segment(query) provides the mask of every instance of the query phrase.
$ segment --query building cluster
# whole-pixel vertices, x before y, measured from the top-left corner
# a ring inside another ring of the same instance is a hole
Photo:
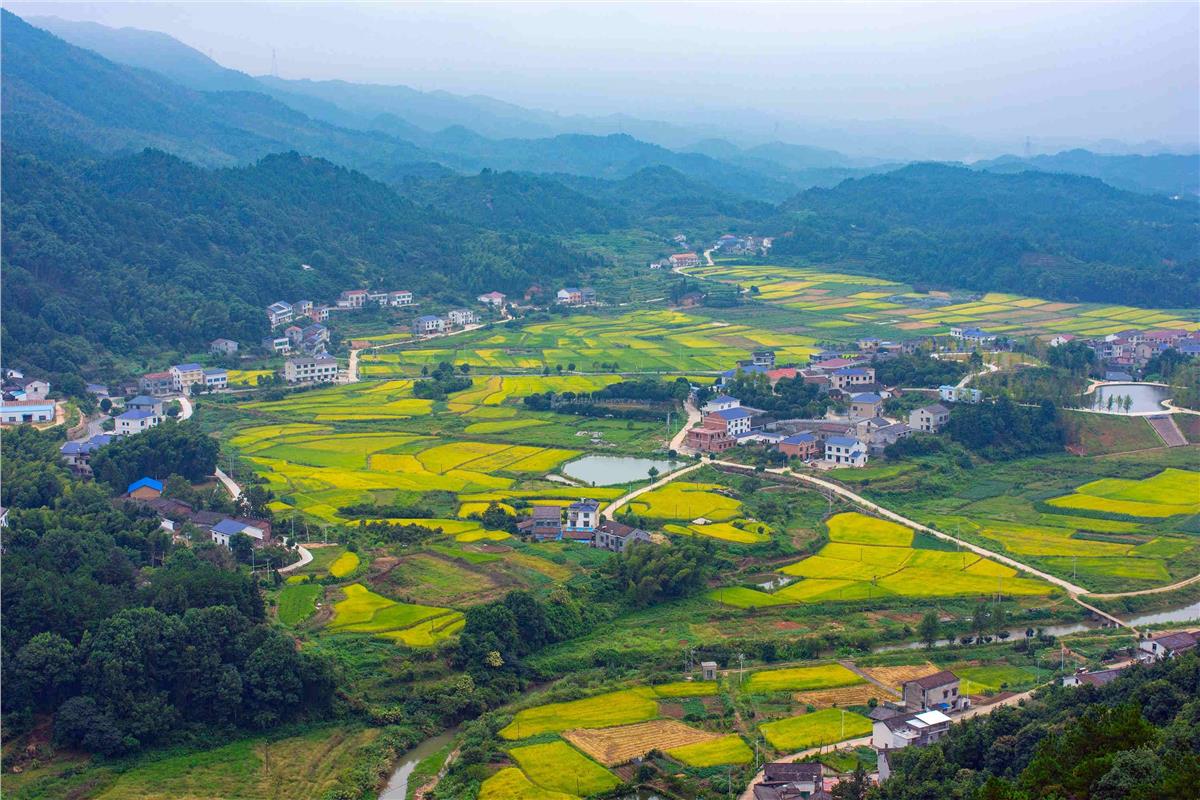
[[[556,302],[558,305],[571,306],[588,306],[597,304],[598,301],[596,292],[593,288],[587,287],[580,288],[572,287],[565,287],[558,290],[556,294]]]
[[[269,305],[265,310],[272,329],[284,324],[306,318],[314,322],[326,322],[332,312],[357,310],[369,307],[406,307],[414,304],[413,292],[406,290],[383,291],[360,289],[344,290],[333,305],[315,304],[310,300],[302,300],[292,303],[280,300]]]
[[[1188,358],[1200,357],[1200,332],[1191,332],[1181,329],[1159,329],[1146,331],[1131,329],[1097,338],[1081,339],[1069,334],[1059,334],[1047,341],[1051,347],[1061,346],[1073,341],[1081,341],[1093,350],[1098,360],[1103,366],[1106,380],[1132,380],[1135,373],[1144,369],[1151,359],[1171,349]]]
[[[718,251],[723,255],[737,256],[750,255],[767,255],[774,241],[771,237],[741,236],[736,236],[732,234],[725,234],[718,238],[714,245],[714,249]]]
[[[563,508],[556,505],[539,505],[532,507],[530,515],[517,524],[519,531],[537,541],[571,541],[614,552],[623,552],[634,543],[654,543],[651,534],[643,530],[615,521],[603,519],[599,512],[599,502],[591,499],[581,499]]]
[[[419,336],[437,335],[466,327],[466,326],[479,323],[479,316],[474,310],[463,308],[449,310],[445,315],[423,315],[414,319],[411,326],[413,334]]]
[[[288,355],[296,352],[311,355],[321,354],[326,352],[330,336],[329,328],[324,323],[312,322],[302,327],[294,324],[287,327],[278,335],[273,334],[263,339],[261,345],[263,350],[272,354]]]
[[[56,417],[56,401],[49,396],[51,387],[48,382],[37,379],[26,379],[19,370],[8,370],[5,374],[2,399],[0,397],[0,424],[19,424],[53,422]]]
[[[118,502],[130,502],[155,512],[159,517],[163,528],[175,533],[185,524],[190,524],[207,533],[214,543],[231,548],[231,541],[238,533],[247,536],[255,548],[270,545],[272,538],[272,527],[270,521],[248,517],[234,517],[216,512],[198,510],[184,501],[162,497],[164,487],[161,481],[146,476],[129,485],[125,493],[119,498]]]
[[[147,373],[141,376],[138,381],[138,392],[153,397],[162,397],[174,394],[190,394],[194,391],[193,387],[198,386],[208,391],[225,390],[228,386],[228,371],[222,368],[208,367],[195,363],[186,363],[171,366],[167,371]]]

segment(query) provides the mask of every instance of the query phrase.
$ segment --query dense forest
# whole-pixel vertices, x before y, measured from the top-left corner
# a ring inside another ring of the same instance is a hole
[[[1130,305],[1188,307],[1200,304],[1200,207],[1193,201],[1144,196],[1118,190],[1095,179],[1033,172],[1003,175],[937,164],[917,164],[886,174],[846,181],[832,189],[810,189],[781,205],[774,252],[900,280],[938,286],[1005,291],[1069,301],[1115,302]]]

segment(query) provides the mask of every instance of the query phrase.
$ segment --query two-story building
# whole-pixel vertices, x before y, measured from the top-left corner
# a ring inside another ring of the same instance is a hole
[[[740,407],[741,403],[738,399],[725,394],[718,394],[707,401],[700,409],[705,414],[717,412]]]
[[[506,301],[506,294],[495,291],[477,296],[477,302],[497,308],[503,307]]]
[[[227,389],[228,383],[228,371],[222,368],[205,368],[203,371],[203,378],[205,387],[211,391]]]
[[[736,446],[736,440],[727,434],[724,429],[709,428],[702,425],[689,429],[685,441],[685,446],[692,451],[711,453],[719,453]]]
[[[337,306],[341,308],[352,309],[359,309],[364,308],[368,300],[369,292],[363,289],[357,289],[343,291],[337,300]]]
[[[292,358],[285,361],[284,370],[284,380],[289,383],[315,383],[332,382],[336,380],[338,375],[338,366],[337,359],[327,354],[308,357]]]
[[[682,253],[672,254],[668,259],[672,268],[681,268],[697,266],[701,263],[699,256],[694,252],[684,252]]]
[[[209,352],[214,355],[228,355],[235,354],[238,350],[238,343],[233,340],[225,338],[219,338],[212,340],[209,344]]]
[[[477,313],[473,310],[462,308],[448,310],[445,320],[451,327],[462,327],[477,323],[479,318]]]
[[[292,350],[292,343],[290,338],[286,336],[271,336],[263,339],[261,343],[262,349],[272,354],[284,355],[289,354]]]
[[[173,374],[169,371],[146,373],[139,378],[138,383],[139,391],[144,394],[159,397],[172,394],[174,390]]]
[[[270,326],[273,328],[291,321],[293,318],[294,310],[292,305],[283,301],[278,301],[268,306],[266,310]]]
[[[559,540],[563,537],[562,510],[559,506],[542,505],[532,507],[530,516],[518,523],[518,528],[521,532],[529,535],[537,541]]]
[[[851,391],[857,388],[873,385],[875,381],[875,371],[873,367],[858,366],[854,367],[843,367],[832,371],[828,373],[831,388],[842,391]]]
[[[433,315],[423,315],[413,320],[412,325],[412,332],[416,335],[430,335],[444,332],[446,327],[446,321],[441,317]]]
[[[883,398],[878,394],[867,392],[852,395],[850,401],[850,418],[872,418],[878,416],[883,407]]]
[[[388,304],[393,307],[402,307],[411,306],[414,301],[414,296],[411,290],[397,290],[389,292],[388,297]]]
[[[914,409],[909,416],[909,427],[915,431],[929,433],[936,433],[949,422],[950,410],[939,403]]]
[[[797,458],[804,461],[808,461],[818,457],[819,443],[817,436],[810,431],[804,431],[786,437],[778,443],[777,449],[789,458]]]
[[[970,704],[966,697],[960,695],[960,680],[952,671],[945,670],[903,683],[903,696],[905,704],[910,708],[916,710],[938,709],[945,711],[957,711]]]
[[[648,532],[622,523],[610,520],[602,522],[595,530],[594,543],[596,547],[614,552],[623,552],[636,543],[650,544],[653,540]]]
[[[571,287],[567,287],[559,290],[556,295],[556,303],[563,305],[577,305],[581,304],[582,298],[582,294],[579,288]]]
[[[231,547],[231,541],[237,534],[243,534],[250,538],[255,545],[264,543],[266,539],[266,533],[263,528],[231,518],[224,518],[209,529],[213,542],[226,547]]]
[[[60,448],[60,454],[67,466],[77,475],[89,478],[92,474],[90,459],[95,452],[112,441],[114,434],[96,434],[87,440],[79,442],[66,442]]]
[[[818,762],[774,762],[763,765],[763,778],[752,787],[754,800],[816,800],[823,795],[828,796],[824,789],[823,766]]]
[[[115,418],[115,432],[120,435],[129,435],[142,432],[158,425],[162,419],[152,411],[143,409],[126,411]]]
[[[155,415],[160,417],[164,415],[164,404],[162,399],[144,395],[138,395],[126,401],[124,407],[125,411],[149,411]]]
[[[825,442],[824,460],[838,466],[851,467],[861,467],[866,465],[869,457],[867,448],[862,442],[855,438],[844,436],[829,436]]]

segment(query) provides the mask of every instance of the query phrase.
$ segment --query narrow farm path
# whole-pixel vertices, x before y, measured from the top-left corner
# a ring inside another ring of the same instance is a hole
[[[632,491],[612,501],[602,512],[610,518],[613,518],[617,512],[629,502],[641,495],[659,487],[681,476],[692,472],[704,466],[704,461],[676,470],[643,487]]]

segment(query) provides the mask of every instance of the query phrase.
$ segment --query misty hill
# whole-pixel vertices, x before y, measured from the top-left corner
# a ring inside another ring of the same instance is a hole
[[[562,281],[599,266],[594,259],[573,253],[553,241],[521,232],[491,233],[418,207],[382,184],[324,160],[292,154],[273,155],[250,167],[206,170],[156,150],[88,165],[57,166],[5,148],[3,167],[4,348],[8,359],[46,364],[68,359],[80,365],[105,349],[125,354],[194,349],[218,335],[251,342],[267,333],[263,306],[279,298],[330,298],[342,289],[360,286],[410,288],[426,296],[465,298],[487,288],[514,291],[540,280]]]
[[[1098,301],[1161,307],[1200,306],[1200,206],[1193,202],[1146,196],[1118,190],[1092,178],[1032,172],[1004,175],[939,164],[917,164],[886,174],[846,181],[835,188],[807,190],[782,205],[774,252],[906,281],[987,290],[1010,291],[1069,301]]]
[[[1115,187],[1132,191],[1153,194],[1194,196],[1200,195],[1200,155],[1161,154],[1148,156],[1140,155],[1115,155],[1101,154],[1081,149],[1077,149],[1050,155],[1041,155],[1030,158],[1007,156],[972,164],[973,168],[1002,173],[1013,173],[1031,169],[1046,172],[1074,174],[1098,178]]]
[[[6,144],[43,153],[66,149],[82,149],[105,153],[138,151],[147,146],[162,149],[209,167],[251,162],[270,153],[296,149],[385,177],[407,174],[406,165],[428,160],[426,154],[409,143],[382,134],[348,130],[318,122],[265,95],[249,92],[200,92],[180,86],[157,73],[116,64],[88,50],[75,47],[3,11],[2,103]]]

